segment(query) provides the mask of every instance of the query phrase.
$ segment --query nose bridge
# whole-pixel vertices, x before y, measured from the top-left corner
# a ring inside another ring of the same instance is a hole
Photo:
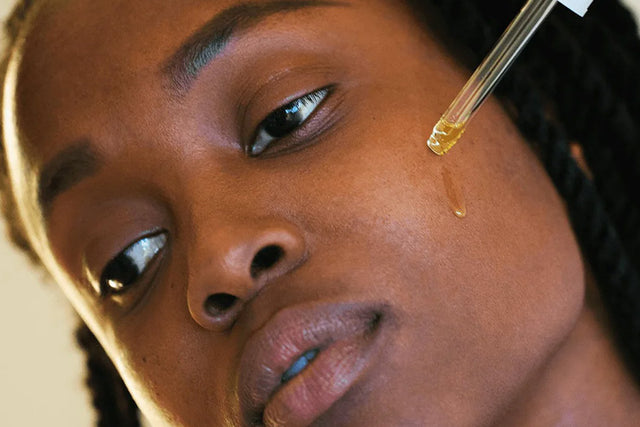
[[[305,243],[297,227],[287,222],[274,219],[250,219],[231,218],[223,223],[199,229],[193,236],[189,251],[187,299],[191,316],[200,326],[213,330],[224,330],[232,325],[246,303],[250,300],[266,285],[296,268],[304,257],[305,251]]]

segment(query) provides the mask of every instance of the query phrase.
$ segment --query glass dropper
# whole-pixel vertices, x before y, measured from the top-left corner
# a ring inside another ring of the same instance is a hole
[[[556,4],[558,0],[529,0],[506,30],[490,53],[476,70],[435,126],[428,142],[428,146],[435,154],[443,155],[453,147],[463,134],[468,123],[472,116],[495,87],[534,33]]]

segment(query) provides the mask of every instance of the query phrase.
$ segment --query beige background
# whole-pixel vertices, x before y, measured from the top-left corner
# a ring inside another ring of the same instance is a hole
[[[15,252],[5,240],[2,228],[0,238],[0,426],[41,426],[60,427],[89,426],[93,424],[93,416],[88,398],[83,388],[84,358],[74,347],[72,336],[74,317],[71,309],[53,284],[44,283],[43,275],[29,265],[22,255]],[[6,16],[15,0],[0,0],[0,18]],[[640,0],[626,0],[636,11],[640,11]]]

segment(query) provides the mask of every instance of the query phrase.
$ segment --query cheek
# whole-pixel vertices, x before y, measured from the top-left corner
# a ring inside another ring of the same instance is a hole
[[[497,297],[512,303],[508,305],[507,317],[518,319],[518,315],[532,327],[540,327],[540,334],[565,334],[573,324],[582,305],[584,286],[584,272],[579,250],[571,229],[563,203],[542,167],[503,112],[495,103],[478,114],[476,128],[470,129],[467,138],[468,144],[461,146],[458,158],[460,175],[467,188],[470,212],[478,212],[477,219],[470,213],[471,230],[464,236],[469,244],[459,249],[477,264],[478,271],[486,272],[483,276],[497,279],[490,287],[497,290]]]
[[[185,308],[183,283],[165,286],[159,286],[146,303],[151,309],[139,310],[136,315],[121,325],[115,333],[118,337],[117,343],[111,347],[110,354],[139,407],[153,425],[187,426],[196,425],[225,425],[224,420],[238,405],[233,403],[226,404],[229,393],[233,388],[232,368],[238,359],[240,340],[232,337],[222,337],[204,330],[193,322]]]
[[[584,281],[582,260],[560,199],[541,166],[500,108],[494,103],[483,108],[461,142],[447,155],[439,158],[428,151],[417,99],[385,110],[384,126],[370,116],[346,132],[341,148],[325,156],[312,185],[301,185],[296,191],[308,215],[301,214],[316,237],[316,253],[326,266],[358,282],[359,292],[382,295],[406,313],[412,347],[430,337],[418,367],[413,354],[398,355],[397,365],[428,369],[435,395],[448,395],[453,383],[461,386],[460,394],[490,395],[487,391],[500,389],[504,398],[546,359],[573,328],[582,306]],[[443,175],[448,173],[466,201],[467,217],[460,219],[453,214]]]
[[[498,383],[505,390],[516,388],[551,355],[572,329],[582,308],[584,288],[583,264],[562,203],[546,174],[506,116],[494,103],[484,107],[470,127],[464,139],[448,155],[437,159],[438,169],[448,169],[461,188],[466,200],[467,216],[463,219],[456,218],[447,207],[445,195],[435,199],[428,208],[439,221],[426,221],[424,225],[430,237],[424,248],[429,264],[425,275],[422,308],[416,305],[418,312],[430,311],[424,315],[426,323],[439,324],[437,333],[441,360],[448,360],[451,377],[456,377],[471,390],[495,390]],[[443,180],[437,180],[433,185],[445,193]]]

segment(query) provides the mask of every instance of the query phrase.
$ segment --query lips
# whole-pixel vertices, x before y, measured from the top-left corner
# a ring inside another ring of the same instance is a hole
[[[254,426],[273,425],[300,426],[307,425],[326,411],[354,385],[372,362],[380,343],[380,331],[389,313],[386,305],[344,303],[340,304],[317,304],[286,309],[279,312],[249,339],[244,349],[240,364],[239,389],[240,404],[245,424]]]

